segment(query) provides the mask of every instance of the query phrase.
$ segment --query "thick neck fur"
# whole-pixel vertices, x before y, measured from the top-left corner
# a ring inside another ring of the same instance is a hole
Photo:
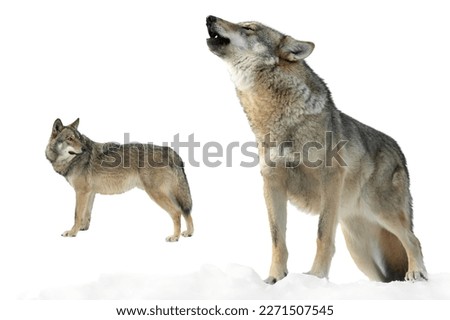
[[[81,163],[88,163],[91,157],[93,150],[92,145],[97,144],[85,136],[83,136],[84,144],[84,150],[82,154],[78,155],[62,155],[53,149],[57,146],[49,146],[46,151],[46,155],[53,167],[56,172],[67,178],[70,175],[72,168]]]
[[[304,61],[293,63],[282,60],[275,64],[263,63],[254,63],[250,57],[234,63],[229,64],[231,76],[235,84],[238,96],[249,120],[251,126],[258,139],[269,133],[276,133],[277,129],[275,126],[281,122],[285,122],[282,127],[289,127],[289,122],[298,124],[298,118],[320,115],[330,108],[334,108],[329,91],[325,84],[309,67]]]

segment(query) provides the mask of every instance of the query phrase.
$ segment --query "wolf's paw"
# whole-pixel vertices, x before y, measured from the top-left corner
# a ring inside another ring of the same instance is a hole
[[[80,231],[87,231],[89,229],[90,225],[89,224],[82,226],[80,229]]]
[[[64,232],[61,234],[61,236],[66,237],[76,237],[77,232],[71,231],[73,230],[69,230]]]
[[[303,273],[306,275],[314,276],[318,278],[327,278],[328,276],[326,273],[322,272],[316,272],[312,270],[308,272]]]
[[[281,280],[285,277],[286,277],[288,273],[289,272],[285,271],[282,276],[277,277],[271,276],[270,276],[266,279],[264,281],[266,284],[273,285],[277,282]]]
[[[186,231],[188,230],[184,231],[180,234],[184,237],[191,237],[193,233],[194,232]]]
[[[177,242],[179,238],[179,236],[171,235],[173,236],[170,236],[166,237],[166,241],[169,242]]]
[[[278,280],[274,277],[270,276],[268,278],[264,280],[265,283],[271,285],[275,284]]]
[[[426,281],[428,280],[428,276],[426,271],[408,271],[405,276],[405,280],[414,282],[415,281]]]

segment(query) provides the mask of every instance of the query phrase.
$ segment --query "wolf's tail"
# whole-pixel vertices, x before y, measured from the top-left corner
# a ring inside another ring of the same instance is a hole
[[[353,259],[360,270],[372,280],[384,282],[399,281],[405,280],[405,275],[408,269],[408,261],[406,252],[403,246],[397,237],[379,225],[364,218],[359,218],[355,221],[352,221],[348,223],[341,221],[341,226],[343,231],[347,246]]]
[[[178,180],[178,186],[177,191],[175,195],[177,201],[179,205],[182,210],[184,216],[190,215],[192,208],[192,199],[188,182],[185,172],[184,168],[184,164],[180,156],[174,151],[174,166],[173,170],[176,172]]]

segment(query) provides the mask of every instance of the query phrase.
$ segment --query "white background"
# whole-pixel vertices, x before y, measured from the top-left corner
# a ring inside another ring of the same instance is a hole
[[[210,141],[227,143],[253,141],[253,135],[238,101],[224,63],[210,53],[206,45],[205,17],[211,14],[233,21],[257,20],[298,39],[315,42],[316,48],[307,63],[329,84],[337,107],[349,115],[394,137],[402,148],[408,161],[414,205],[415,232],[421,241],[430,276],[450,272],[449,245],[448,172],[448,119],[449,29],[448,9],[444,1],[194,1],[3,1],[0,5],[0,100],[2,149],[0,158],[2,195],[0,245],[0,298],[39,297],[42,292],[51,288],[90,283],[106,275],[141,275],[150,277],[187,275],[209,266],[226,269],[230,264],[248,267],[263,279],[267,276],[270,262],[270,237],[258,167],[248,169],[238,165],[244,158],[235,148],[233,167],[189,166],[187,150],[181,148],[194,202],[193,217],[196,230],[193,237],[168,244],[164,240],[173,228],[168,215],[139,190],[116,196],[96,196],[90,230],[72,238],[63,238],[59,235],[72,226],[75,202],[74,191],[63,178],[54,172],[44,153],[53,122],[58,116],[66,124],[80,117],[80,131],[95,141],[123,141],[123,133],[130,133],[131,141],[169,143],[177,132],[184,141],[192,132],[202,145]],[[288,237],[290,273],[299,274],[309,270],[314,257],[317,217],[308,216],[289,206]],[[330,275],[331,283],[344,284],[367,279],[355,268],[338,231],[337,248]],[[202,148],[195,150],[195,159],[201,162]],[[92,297],[108,298],[100,293]]]

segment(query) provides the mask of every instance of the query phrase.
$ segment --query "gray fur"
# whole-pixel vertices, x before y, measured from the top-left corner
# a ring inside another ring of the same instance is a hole
[[[188,182],[185,174],[183,161],[175,151],[168,147],[157,146],[150,144],[134,144],[98,143],[93,141],[78,131],[79,119],[70,125],[64,126],[58,118],[54,123],[51,136],[46,149],[46,156],[56,172],[64,176],[74,189],[76,193],[75,223],[71,229],[63,233],[63,236],[76,236],[79,230],[88,230],[95,194],[119,194],[136,187],[142,189],[171,216],[174,226],[174,234],[166,238],[167,241],[177,241],[181,233],[184,236],[193,236],[193,224],[191,215],[192,203]],[[187,231],[181,232],[181,216],[186,220]]]
[[[397,143],[390,137],[349,117],[336,108],[326,84],[308,65],[304,60],[314,49],[314,43],[296,40],[258,22],[233,23],[211,16],[206,19],[210,39],[206,40],[210,50],[227,63],[237,94],[258,142],[264,186],[264,194],[268,211],[272,238],[272,262],[267,283],[273,283],[283,278],[287,272],[286,219],[286,201],[290,201],[304,211],[319,215],[317,251],[310,273],[319,277],[327,277],[335,249],[334,241],[337,224],[341,223],[348,248],[356,264],[369,278],[381,281],[426,279],[427,275],[419,241],[413,233],[411,197],[409,190],[409,177],[404,156]],[[345,142],[335,154],[336,158],[328,158],[327,152],[341,142]],[[310,144],[325,148],[310,148],[311,154],[302,152],[303,147]],[[276,146],[267,147],[267,135]],[[332,140],[327,139],[327,134],[331,134]],[[321,164],[312,168],[311,163]],[[316,162],[308,161],[313,156]],[[285,148],[287,140],[290,148]]]

